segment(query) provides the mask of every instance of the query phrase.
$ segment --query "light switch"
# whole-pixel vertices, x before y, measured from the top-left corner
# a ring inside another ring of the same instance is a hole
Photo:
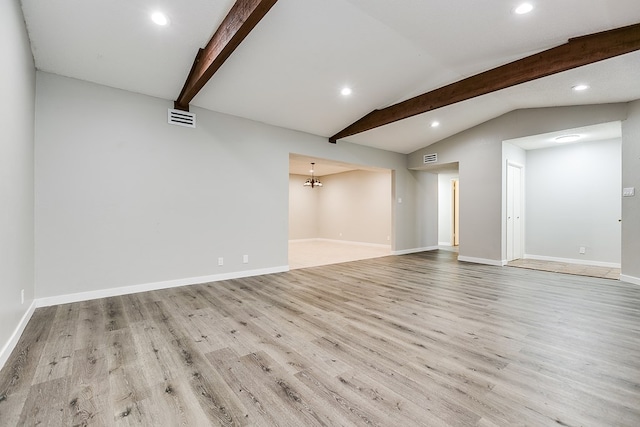
[[[623,188],[623,197],[633,197],[635,194],[635,188],[633,187],[626,187],[628,188]]]

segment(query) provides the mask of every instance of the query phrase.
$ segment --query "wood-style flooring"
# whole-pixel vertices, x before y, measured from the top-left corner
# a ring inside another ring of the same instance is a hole
[[[132,425],[155,426],[352,426],[640,426],[640,287],[622,282],[521,269],[478,265],[456,261],[457,254],[444,251],[385,257],[262,276],[128,295],[37,309],[0,376],[0,426],[93,426]]]

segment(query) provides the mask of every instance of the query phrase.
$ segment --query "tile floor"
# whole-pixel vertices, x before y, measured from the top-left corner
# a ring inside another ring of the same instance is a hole
[[[314,240],[308,240],[298,241],[289,241],[289,266],[290,270],[316,266],[333,264],[358,260],[381,257],[391,255],[391,247],[377,246],[370,246],[365,244],[347,243],[336,241]]]
[[[512,261],[507,264],[508,266],[561,273],[610,279],[618,280],[621,272],[619,268],[602,267],[558,262],[527,259],[520,259]]]

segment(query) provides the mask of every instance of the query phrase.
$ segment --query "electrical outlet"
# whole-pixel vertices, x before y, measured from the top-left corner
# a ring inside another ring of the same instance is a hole
[[[243,263],[246,264],[249,262],[249,256],[247,255],[243,255]]]
[[[25,298],[25,292],[23,288],[21,291],[21,304],[24,304]]]
[[[223,257],[219,257],[218,260],[218,264],[219,266],[223,266],[224,264],[224,259]]]
[[[586,252],[586,248],[584,247],[580,247],[579,249],[579,253],[581,254],[585,254]]]

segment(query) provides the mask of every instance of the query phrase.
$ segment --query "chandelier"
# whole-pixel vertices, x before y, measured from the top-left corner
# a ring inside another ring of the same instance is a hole
[[[311,177],[307,179],[305,183],[302,185],[307,186],[308,186],[312,188],[317,187],[322,187],[323,185],[319,180],[314,177],[314,167],[315,163],[311,161],[311,168],[310,173],[311,171]]]

